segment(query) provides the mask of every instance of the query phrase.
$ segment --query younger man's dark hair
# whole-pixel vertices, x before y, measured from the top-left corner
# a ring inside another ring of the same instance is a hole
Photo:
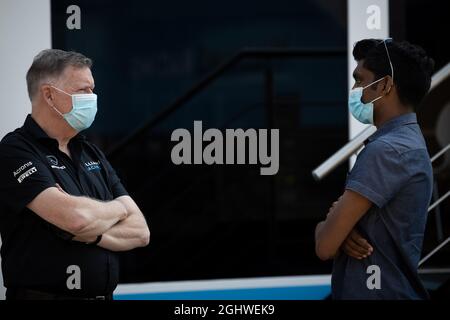
[[[421,47],[409,43],[405,41],[400,42],[388,41],[386,43],[394,70],[394,84],[397,90],[400,100],[403,104],[412,106],[416,111],[428,91],[431,83],[431,77],[434,67],[434,62]],[[387,75],[391,75],[391,71],[388,58],[385,47],[382,39],[364,39],[356,43],[353,50],[353,55],[356,61],[364,60],[363,67],[374,73],[376,80],[381,78]]]

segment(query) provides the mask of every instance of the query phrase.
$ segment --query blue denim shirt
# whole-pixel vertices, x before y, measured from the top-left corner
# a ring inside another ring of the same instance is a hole
[[[357,224],[356,228],[368,241],[375,250],[370,256],[361,260],[354,259],[341,252],[335,257],[332,276],[332,294],[334,299],[427,299],[428,295],[418,276],[418,263],[420,259],[429,203],[431,198],[433,182],[432,169],[424,138],[418,125],[415,113],[409,113],[390,120],[380,127],[369,139],[365,147],[358,156],[355,164],[347,178],[346,188],[360,194],[371,201],[373,205]],[[380,290],[366,284],[373,273],[368,267],[372,265],[378,266],[380,271]]]

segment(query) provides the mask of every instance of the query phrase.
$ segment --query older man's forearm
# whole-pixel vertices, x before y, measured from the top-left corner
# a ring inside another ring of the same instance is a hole
[[[104,202],[84,197],[78,197],[77,211],[79,215],[83,217],[82,222],[78,228],[74,231],[74,235],[81,239],[94,237],[104,233],[119,222],[127,217],[128,213],[126,207],[119,201],[115,200]]]
[[[113,251],[127,251],[139,247],[143,247],[149,244],[150,238],[150,232],[145,219],[139,211],[135,211],[126,219],[120,222],[104,233],[102,239],[98,245],[103,248]]]

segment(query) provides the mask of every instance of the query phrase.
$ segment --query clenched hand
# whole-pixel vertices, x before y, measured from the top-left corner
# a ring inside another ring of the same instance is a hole
[[[351,257],[358,259],[362,259],[366,258],[373,253],[373,247],[369,244],[367,240],[362,237],[354,228],[341,246],[341,250]]]

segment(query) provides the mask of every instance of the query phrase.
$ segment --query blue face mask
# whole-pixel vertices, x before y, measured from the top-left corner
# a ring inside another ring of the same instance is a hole
[[[384,77],[377,80],[364,87],[357,87],[351,90],[349,94],[348,105],[349,105],[349,109],[352,115],[359,121],[365,124],[374,124],[373,115],[374,107],[373,102],[383,97],[381,96],[367,103],[363,103],[362,100],[363,90],[380,81],[384,79]]]
[[[71,96],[72,100],[72,110],[68,113],[63,114],[57,109],[53,106],[54,110],[56,110],[69,124],[73,128],[79,132],[86,129],[90,127],[94,120],[97,112],[97,95],[92,93],[93,94],[70,94],[56,87],[52,86],[54,88],[59,91]]]
[[[375,81],[364,87],[359,87],[352,89],[349,93],[348,105],[351,113],[357,120],[365,124],[374,124],[374,116],[373,118],[374,110],[374,102],[383,97],[383,95],[367,103],[363,103],[362,100],[363,90],[380,81],[386,77],[384,77]],[[386,51],[389,62],[391,73],[392,83],[394,80],[394,71],[388,48],[387,47],[386,42],[393,40],[389,38],[389,39],[382,40]]]

